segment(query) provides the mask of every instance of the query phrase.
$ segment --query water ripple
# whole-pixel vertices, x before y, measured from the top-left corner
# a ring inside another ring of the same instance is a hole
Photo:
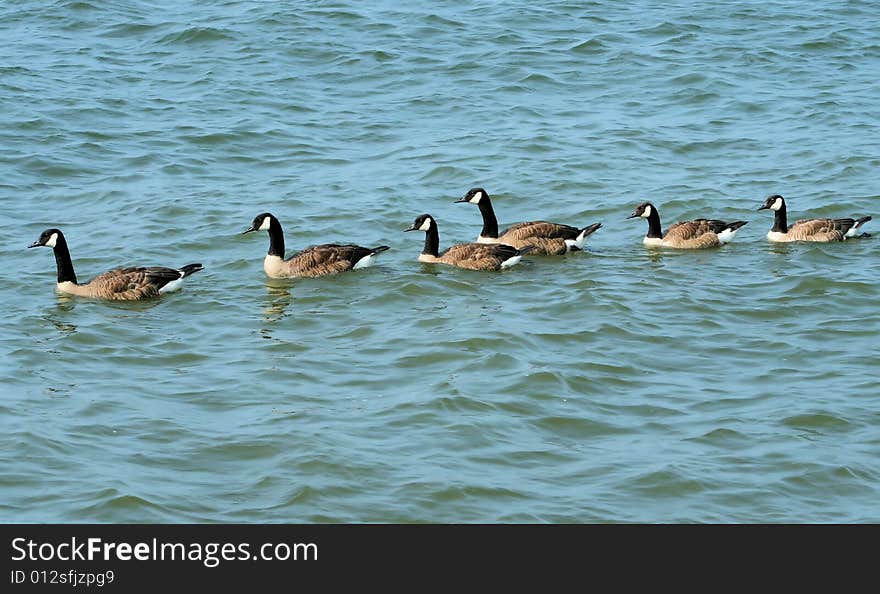
[[[466,8],[440,2],[402,9],[388,3],[227,3],[195,9],[177,2],[25,1],[0,6],[3,169],[0,253],[10,272],[0,285],[3,398],[0,408],[4,469],[0,513],[16,521],[149,522],[877,522],[878,437],[877,236],[841,244],[772,245],[764,239],[773,217],[754,211],[770,192],[787,196],[791,217],[878,215],[876,75],[880,49],[865,22],[870,6],[796,2],[717,9],[688,5],[483,3]],[[560,258],[528,257],[516,268],[495,275],[419,264],[423,238],[401,232],[422,211],[440,220],[442,246],[475,239],[481,227],[477,208],[451,202],[478,184],[490,191],[501,226],[539,218],[582,225],[603,222],[584,252]],[[181,292],[141,305],[97,303],[56,295],[52,255],[25,247],[50,225],[64,228],[81,281],[115,265],[206,265]],[[264,210],[282,218],[289,252],[327,241],[391,246],[373,268],[327,279],[269,281],[261,271],[267,237],[240,232]],[[624,219],[644,199],[657,203],[665,223],[701,216],[749,220],[732,244],[714,250],[679,254],[643,248],[644,222]]]

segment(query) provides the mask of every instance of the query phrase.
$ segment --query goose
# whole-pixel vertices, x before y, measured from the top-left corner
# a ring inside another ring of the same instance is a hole
[[[254,219],[250,227],[241,233],[245,234],[256,231],[267,231],[270,239],[268,253],[264,260],[264,270],[267,276],[274,278],[309,277],[319,277],[367,267],[373,264],[377,254],[389,249],[388,245],[368,248],[352,244],[322,244],[309,247],[285,260],[285,244],[282,226],[277,218],[269,212],[258,214]]]
[[[498,244],[505,244],[520,248],[530,245],[534,248],[532,253],[544,255],[559,255],[582,249],[587,237],[600,228],[602,224],[596,223],[580,228],[568,225],[543,221],[522,222],[512,225],[499,234],[497,220],[488,193],[482,188],[473,188],[454,203],[472,203],[479,207],[483,220],[483,227],[477,239],[477,243]]]
[[[649,202],[644,202],[636,207],[634,211],[627,219],[639,217],[648,219],[648,232],[644,238],[643,242],[646,246],[655,247],[667,247],[685,249],[696,249],[714,247],[730,242],[735,236],[739,228],[745,225],[746,221],[727,222],[711,219],[699,219],[679,222],[669,227],[665,235],[662,233],[660,219],[657,208]]]
[[[200,263],[189,264],[178,269],[163,267],[123,267],[104,272],[85,284],[78,284],[66,240],[62,232],[55,227],[43,231],[37,240],[27,247],[49,247],[53,248],[57,269],[57,291],[78,296],[120,301],[131,301],[152,298],[179,289],[183,280],[193,273],[203,268]]]
[[[862,225],[871,220],[872,216],[867,216],[857,219],[850,218],[832,219],[827,218],[805,219],[799,220],[789,227],[787,223],[786,203],[783,197],[777,193],[766,198],[764,203],[758,210],[769,209],[775,211],[775,218],[773,226],[766,236],[769,241],[776,242],[808,241],[823,242],[843,241],[848,238],[855,237]]]
[[[426,263],[440,263],[473,270],[499,270],[507,268],[519,263],[523,255],[532,250],[532,246],[526,246],[520,249],[504,244],[492,244],[470,243],[453,245],[441,254],[438,253],[439,243],[439,233],[437,224],[434,218],[427,214],[422,214],[416,218],[412,226],[403,231],[414,231],[418,230],[426,232],[425,247],[417,260]]]

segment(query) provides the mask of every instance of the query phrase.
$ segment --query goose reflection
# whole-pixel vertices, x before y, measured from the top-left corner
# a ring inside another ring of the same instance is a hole
[[[267,279],[266,284],[266,294],[263,299],[263,314],[264,322],[269,323],[276,323],[290,314],[287,310],[293,301],[293,288],[290,282],[282,279]],[[268,333],[268,328],[263,330]]]

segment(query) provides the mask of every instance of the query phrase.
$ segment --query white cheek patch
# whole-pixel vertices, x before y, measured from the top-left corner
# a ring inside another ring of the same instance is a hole
[[[427,217],[419,228],[419,230],[428,232],[432,223],[432,220],[429,216],[428,219]]]
[[[56,248],[58,234],[57,233],[53,233],[49,239],[44,245],[48,247]]]
[[[643,218],[648,218],[651,216],[652,212],[652,208],[649,204],[648,206],[646,206],[643,212],[640,216]]]
[[[476,204],[479,203],[483,196],[483,192],[477,192],[470,198],[469,202]]]
[[[776,198],[770,208],[775,211],[777,211],[781,209],[783,203],[782,199],[778,198]]]
[[[264,217],[263,221],[258,230],[263,230],[268,231],[270,227],[271,221],[270,217],[266,216],[268,217]]]

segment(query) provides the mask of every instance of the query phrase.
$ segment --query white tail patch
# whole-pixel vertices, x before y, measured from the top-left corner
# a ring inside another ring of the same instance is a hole
[[[501,264],[501,268],[508,268],[515,265],[521,261],[523,255],[516,255],[506,260]]]
[[[855,237],[860,230],[861,226],[868,221],[857,221],[847,232],[844,236],[844,238]]]
[[[376,254],[370,254],[357,261],[354,265],[352,269],[359,269],[368,267],[372,266],[375,262],[375,258]]]
[[[589,228],[582,231],[575,239],[568,239],[564,240],[564,242],[569,252],[573,247],[582,250],[585,243]]]
[[[184,278],[180,278],[170,282],[163,286],[159,291],[159,293],[167,293],[179,290],[181,288]]]
[[[738,230],[739,229],[733,230],[735,229],[726,228],[717,234],[719,241],[723,244],[730,242],[735,236]]]
[[[168,283],[158,290],[160,294],[165,293],[173,292],[179,290],[182,286],[183,282],[185,278],[183,270],[179,270],[181,277]]]

